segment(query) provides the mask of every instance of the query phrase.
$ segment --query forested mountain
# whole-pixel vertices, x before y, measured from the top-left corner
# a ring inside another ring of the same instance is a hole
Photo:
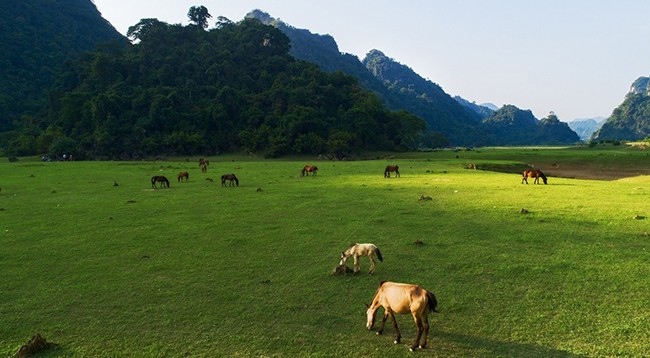
[[[360,86],[355,78],[341,73],[324,73],[316,66],[289,56],[289,39],[277,29],[249,19],[236,23],[221,18],[217,28],[206,31],[199,23],[186,26],[166,24],[155,19],[144,19],[129,29],[129,36],[137,41],[127,46],[96,49],[66,64],[50,94],[46,115],[12,142],[12,151],[17,154],[36,152],[75,153],[78,158],[115,158],[128,159],[161,154],[213,154],[225,151],[250,151],[273,157],[291,153],[329,154],[339,158],[363,150],[403,150],[415,147],[425,128],[422,120],[409,113],[387,111],[376,95]]]
[[[366,150],[397,150],[454,145],[548,144],[566,141],[562,127],[553,115],[536,122],[534,133],[522,134],[532,127],[515,112],[511,121],[506,113],[495,112],[487,118],[450,97],[436,84],[421,77],[408,67],[398,63],[377,50],[370,51],[362,63],[356,56],[340,53],[333,38],[292,28],[260,12],[239,22],[217,17],[216,27],[208,30],[208,11],[203,7],[192,7],[188,13],[192,26],[171,25],[154,19],[143,19],[128,31],[133,44],[120,35],[100,16],[91,0],[27,0],[16,2],[3,2],[0,9],[15,15],[0,20],[4,56],[0,84],[0,149],[5,156],[72,152],[78,158],[138,158],[154,155],[212,154],[225,151],[251,151],[273,157],[295,153],[328,154],[339,158]],[[275,26],[266,26],[252,16]]]
[[[424,119],[430,132],[428,144],[426,140],[421,144],[435,146],[448,141],[453,145],[491,145],[575,143],[579,140],[576,134],[567,126],[558,121],[554,115],[541,121],[534,118],[528,110],[529,114],[536,125],[530,127],[523,121],[506,119],[511,115],[520,118],[508,107],[500,114],[485,106],[478,106],[464,99],[455,99],[450,96],[438,85],[421,77],[410,68],[395,61],[378,50],[371,50],[361,62],[353,55],[340,53],[337,44],[331,36],[313,34],[307,30],[294,28],[260,10],[254,10],[246,16],[256,18],[283,31],[291,40],[291,53],[298,58],[318,64],[325,71],[341,71],[357,77],[363,85],[377,93],[390,108],[406,110]],[[548,143],[540,142],[548,139]],[[531,129],[535,132],[525,132]],[[491,116],[496,116],[488,121]]]
[[[638,140],[650,137],[650,77],[639,77],[632,85],[630,91],[625,98],[622,104],[617,107],[595,135],[595,140]]]
[[[110,23],[103,19],[94,4],[89,0],[5,0],[0,2],[0,54],[0,132],[11,130],[14,122],[24,115],[32,116],[45,106],[47,89],[52,85],[55,75],[65,60],[73,57],[80,52],[92,49],[98,44],[113,40],[126,44],[126,39],[115,30]]]
[[[388,57],[378,50],[371,50],[362,61],[365,67],[378,79],[399,99],[398,103],[410,111],[424,118],[431,130],[443,133],[453,143],[457,143],[461,145],[475,145],[484,135],[479,126],[480,118],[476,113],[463,107],[449,95],[443,91],[441,87],[430,81],[424,79],[407,66],[399,63]]]
[[[340,71],[357,77],[362,85],[378,94],[383,101],[392,109],[409,111],[425,120],[429,131],[427,146],[442,146],[450,142],[455,145],[472,145],[481,132],[476,126],[480,118],[457,103],[437,85],[421,78],[409,68],[396,62],[377,50],[370,51],[362,63],[356,56],[340,52],[334,39],[329,35],[319,35],[303,29],[297,29],[259,10],[253,10],[246,17],[255,18],[267,24],[277,27],[291,39],[291,54],[300,59],[314,63],[326,71],[331,72]]]
[[[552,113],[548,116],[540,120],[536,119],[530,110],[522,110],[512,105],[506,105],[484,120],[483,119],[482,125],[486,131],[490,133],[482,145],[531,145],[554,144],[572,144],[579,141],[578,135],[568,127],[567,123],[562,122]]]

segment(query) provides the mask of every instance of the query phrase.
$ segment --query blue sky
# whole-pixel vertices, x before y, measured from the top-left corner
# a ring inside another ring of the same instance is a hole
[[[331,35],[338,43],[340,51],[357,55],[361,60],[371,49],[377,49],[440,86],[452,96],[457,95],[478,103],[511,104],[523,109],[530,109],[537,118],[545,117],[551,110],[563,121],[599,116],[607,117],[623,100],[632,82],[641,76],[650,76],[650,1],[644,0],[445,0],[418,0],[398,2],[393,0],[270,0],[205,0],[201,1],[171,0],[94,0],[99,11],[121,34],[144,18],[154,18],[169,23],[187,24],[187,11],[192,6],[204,5],[213,17],[209,27],[214,27],[216,16],[224,16],[235,22],[241,20],[251,10],[260,9],[294,27],[307,29],[315,33]]]

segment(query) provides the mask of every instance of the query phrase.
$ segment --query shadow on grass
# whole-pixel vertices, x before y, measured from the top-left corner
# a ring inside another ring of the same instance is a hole
[[[435,332],[432,336],[428,347],[434,347],[438,344],[450,344],[459,347],[463,347],[468,351],[481,352],[479,356],[494,357],[524,357],[531,358],[535,357],[544,358],[581,358],[586,356],[529,343],[506,342],[493,340],[472,336],[453,333]]]

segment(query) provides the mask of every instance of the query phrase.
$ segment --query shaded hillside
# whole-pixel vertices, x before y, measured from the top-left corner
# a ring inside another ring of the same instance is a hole
[[[578,135],[570,129],[567,123],[561,122],[553,113],[539,121],[535,118],[530,110],[522,110],[512,105],[506,105],[504,106],[482,122],[483,128],[491,134],[486,138],[486,145],[531,145],[554,144],[573,144],[579,141]]]
[[[155,19],[144,19],[129,29],[129,34],[138,41],[125,47],[99,48],[67,63],[51,92],[46,115],[12,142],[11,151],[18,155],[34,153],[74,153],[77,158],[130,159],[156,155],[185,155],[240,151],[254,152],[273,157],[294,153],[331,155],[339,158],[365,150],[411,150],[426,127],[423,121],[409,113],[388,111],[374,94],[360,86],[355,78],[341,73],[325,73],[313,64],[289,56],[289,39],[279,30],[251,18],[238,23],[224,22],[208,31],[197,25],[170,25]]]
[[[275,26],[285,33],[291,41],[291,54],[297,58],[314,63],[328,72],[340,71],[357,77],[363,86],[377,93],[390,108],[398,110],[406,110],[424,119],[430,131],[441,132],[453,145],[473,145],[482,135],[478,125],[480,118],[472,112],[466,110],[456,102],[437,85],[420,77],[409,68],[394,61],[376,50],[370,51],[362,63],[356,56],[341,53],[335,41],[331,36],[314,34],[307,30],[297,29],[273,18],[268,14],[259,10],[253,10],[246,16],[256,18],[265,23]]]
[[[46,102],[46,91],[52,85],[54,77],[65,60],[82,51],[90,50],[98,44],[113,40],[125,42],[125,38],[114,29],[111,24],[104,20],[91,0],[22,0],[18,1],[0,1],[0,11],[3,15],[0,21],[0,65],[0,132],[13,128],[12,123],[24,114],[33,114],[43,108]]]
[[[611,115],[603,124],[599,131],[595,134],[594,139],[601,140],[638,140],[650,137],[650,78],[646,77],[641,77],[632,84],[630,91],[625,98],[622,104],[615,108]]]
[[[431,130],[440,132],[449,138],[452,143],[463,145],[476,145],[483,135],[479,127],[479,116],[463,107],[449,95],[443,91],[441,87],[430,81],[424,79],[407,66],[399,63],[388,57],[378,50],[372,50],[366,56],[362,62],[371,73],[383,83],[405,108],[415,114],[424,118]]]

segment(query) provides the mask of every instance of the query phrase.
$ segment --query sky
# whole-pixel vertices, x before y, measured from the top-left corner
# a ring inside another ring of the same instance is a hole
[[[213,17],[209,23],[211,29],[220,15],[238,23],[250,10],[259,9],[295,28],[306,29],[313,33],[332,35],[342,52],[352,54],[362,60],[370,50],[377,49],[397,62],[409,67],[421,76],[441,86],[445,92],[478,103],[492,103],[499,107],[507,103],[532,111],[536,118],[543,118],[553,111],[561,121],[608,116],[622,103],[633,81],[642,76],[650,76],[650,0],[423,0],[276,0],[272,1],[254,0],[93,0],[100,13],[123,35],[143,18],[154,18],[170,24],[188,24],[187,12],[191,6],[205,6]]]

